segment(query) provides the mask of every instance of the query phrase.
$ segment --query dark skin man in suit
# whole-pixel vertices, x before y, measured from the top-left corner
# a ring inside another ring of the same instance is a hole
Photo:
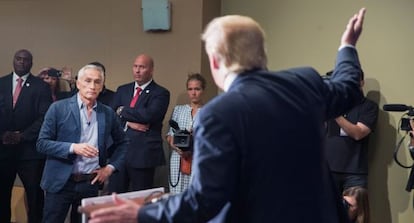
[[[4,128],[4,132],[1,137],[0,152],[0,194],[0,222],[10,222],[10,207],[11,193],[16,175],[18,174],[24,186],[27,198],[28,214],[28,222],[40,222],[42,217],[43,199],[43,192],[40,187],[40,181],[43,169],[45,157],[36,151],[35,145],[44,116],[52,100],[50,89],[48,85],[40,79],[32,75],[30,71],[32,67],[33,55],[27,50],[23,49],[16,52],[13,58],[13,63],[14,71],[0,79],[0,90],[4,97],[4,114],[6,121]],[[20,94],[16,95],[15,93],[19,83],[21,87]]]

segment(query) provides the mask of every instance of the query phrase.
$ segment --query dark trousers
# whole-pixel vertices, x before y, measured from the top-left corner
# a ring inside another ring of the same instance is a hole
[[[110,176],[108,186],[108,190],[110,193],[114,192],[118,193],[122,193],[130,191],[136,191],[140,190],[149,189],[153,187],[154,175],[155,171],[155,167],[151,168],[139,168],[125,167],[125,169],[122,169],[115,173]]]
[[[44,160],[19,160],[11,158],[6,160],[0,160],[0,222],[10,222],[11,214],[11,196],[16,174],[20,177],[24,187],[27,200],[27,214],[29,223],[37,223],[41,222],[44,199],[44,195],[42,189],[39,187],[44,165]]]
[[[99,184],[91,185],[91,181],[75,182],[69,179],[62,190],[56,193],[46,192],[44,210],[43,217],[43,223],[64,223],[66,217],[70,207],[72,207],[71,212],[71,223],[81,223],[81,214],[79,214],[77,210],[81,203],[81,198],[93,197],[98,196]]]

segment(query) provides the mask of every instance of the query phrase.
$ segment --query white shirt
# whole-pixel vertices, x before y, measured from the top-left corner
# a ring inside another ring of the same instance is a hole
[[[26,81],[29,75],[29,73],[24,75],[20,77],[14,72],[13,73],[12,89],[12,95],[14,94],[17,84],[17,82],[18,78],[22,78],[23,79],[22,86],[24,86],[24,84]]]

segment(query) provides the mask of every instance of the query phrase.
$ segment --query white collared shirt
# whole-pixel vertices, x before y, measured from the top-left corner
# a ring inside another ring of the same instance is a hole
[[[19,77],[15,72],[13,72],[13,76],[12,80],[13,78],[12,85],[12,95],[14,94],[17,84],[17,80]],[[28,73],[24,75],[19,78],[22,78],[23,79],[22,86],[24,86],[24,84],[26,81],[29,75],[29,73]]]
[[[141,94],[144,90],[153,80],[151,78],[151,80],[144,84],[140,86],[137,82],[135,82],[134,89],[134,91],[132,97],[134,96],[138,86],[139,88],[143,89],[141,91]]]
[[[232,72],[231,72],[225,77],[224,82],[224,89],[223,89],[226,93],[235,79],[236,79],[237,75],[236,73]]]
[[[77,101],[80,114],[81,130],[81,135],[79,143],[87,143],[92,146],[98,148],[98,126],[96,110],[97,106],[97,102],[95,102],[90,119],[88,119],[86,108],[86,105],[81,101],[79,93],[77,95]],[[95,170],[99,168],[99,156],[93,157],[94,158],[89,158],[78,155],[75,160],[72,172],[74,173],[89,174]],[[70,149],[73,154],[73,143]]]

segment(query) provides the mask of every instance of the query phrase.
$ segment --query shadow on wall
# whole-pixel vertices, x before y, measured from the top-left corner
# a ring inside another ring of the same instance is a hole
[[[396,126],[400,123],[390,113],[382,109],[381,100],[385,104],[399,102],[387,102],[384,97],[380,92],[380,86],[377,80],[373,79],[367,79],[365,86],[372,90],[367,93],[367,97],[375,102],[379,105],[379,110],[377,126],[374,134],[370,137],[369,148],[369,194],[371,218],[371,222],[398,222],[399,217],[398,214],[403,212],[412,207],[409,201],[410,195],[405,191],[405,187],[407,180],[407,171],[397,165],[393,159],[393,153],[397,144],[401,137]],[[407,153],[402,151],[408,146],[404,141],[399,154],[398,159],[403,161],[407,160]],[[394,210],[391,216],[391,203]],[[389,190],[392,188],[393,192]],[[394,185],[389,187],[388,185]],[[391,124],[396,123],[395,125]]]
[[[369,190],[370,210],[372,222],[391,222],[391,214],[389,196],[386,196],[389,194],[388,181],[388,168],[392,162],[392,153],[394,146],[395,138],[395,134],[388,134],[395,131],[394,127],[388,123],[390,123],[388,114],[381,109],[379,110],[377,125],[375,132],[371,135],[369,143],[369,184],[368,186]],[[373,95],[380,95],[380,92],[368,92],[367,97],[378,103],[380,101],[373,99]]]

